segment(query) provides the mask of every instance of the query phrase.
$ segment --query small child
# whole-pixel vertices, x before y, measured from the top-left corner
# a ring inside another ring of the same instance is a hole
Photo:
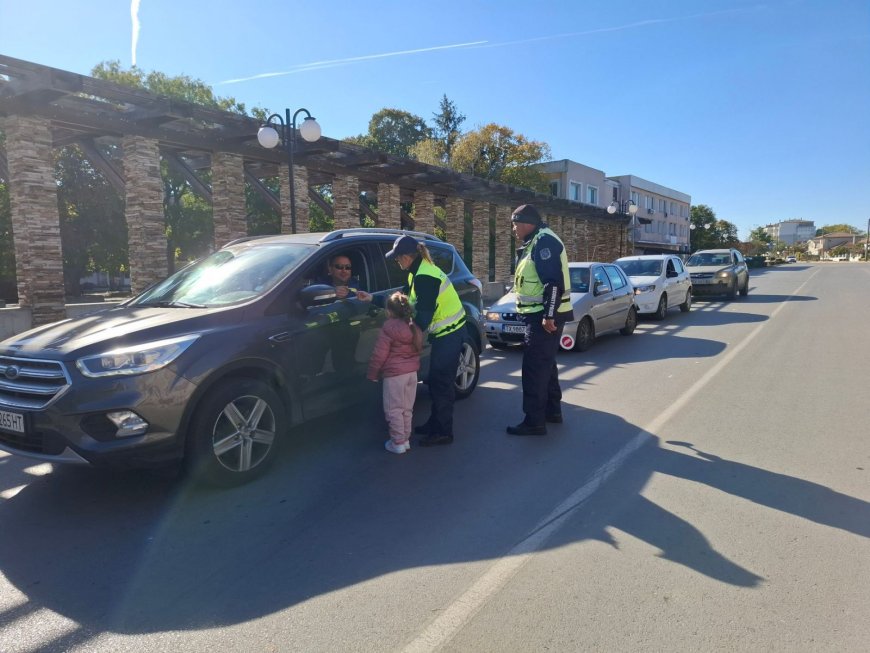
[[[420,364],[420,353],[423,347],[423,333],[412,321],[413,309],[407,296],[400,292],[394,292],[386,302],[387,319],[381,330],[368,366],[367,378],[375,382],[383,376],[383,403],[385,416],[389,426],[390,439],[385,442],[386,451],[401,454],[409,450],[413,407],[416,397],[417,375]]]

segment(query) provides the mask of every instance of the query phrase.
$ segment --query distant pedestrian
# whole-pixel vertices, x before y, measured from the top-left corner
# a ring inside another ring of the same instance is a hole
[[[388,423],[390,439],[385,442],[386,450],[400,455],[410,449],[413,409],[416,396],[417,374],[420,364],[420,353],[423,347],[423,333],[412,320],[413,309],[407,296],[395,291],[386,302],[387,319],[382,328],[369,362],[367,379],[377,382],[379,377],[383,377],[383,404],[385,416]]]
[[[523,410],[525,414],[523,421],[516,425],[507,427],[507,433],[514,435],[546,435],[546,422],[562,423],[561,400],[562,396],[555,359],[564,323],[573,319],[567,256],[563,244],[556,234],[545,224],[534,206],[527,204],[519,207],[512,214],[512,227],[517,241],[517,256],[514,291],[516,298],[517,311],[525,322],[524,349],[522,367]]]

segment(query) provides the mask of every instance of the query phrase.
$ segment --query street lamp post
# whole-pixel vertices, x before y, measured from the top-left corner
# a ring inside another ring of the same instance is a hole
[[[300,114],[304,113],[305,117],[298,130],[298,134],[307,142],[315,142],[321,138],[321,128],[314,118],[306,108],[300,108],[291,116],[289,109],[285,109],[285,119],[279,114],[273,114],[268,117],[265,124],[258,130],[257,139],[261,146],[271,149],[282,143],[288,155],[290,198],[291,232],[295,234],[297,229],[295,198],[294,167],[294,157],[295,143],[297,136],[296,120]],[[280,132],[272,125],[276,123],[280,126]]]
[[[868,260],[868,245],[870,245],[870,218],[868,218],[867,228],[867,232],[865,236],[865,246],[864,261],[867,262]]]
[[[620,202],[614,200],[607,208],[607,212],[612,215],[618,211],[622,214],[630,215],[631,219],[630,223],[631,235],[631,255],[633,255],[635,250],[635,216],[638,210],[638,205],[631,199]]]

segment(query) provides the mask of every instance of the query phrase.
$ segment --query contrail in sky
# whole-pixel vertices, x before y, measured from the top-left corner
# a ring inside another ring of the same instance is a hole
[[[130,9],[132,24],[131,58],[132,62],[132,66],[136,66],[136,58],[140,26],[138,15],[140,0],[131,0],[131,5]]]
[[[358,62],[419,53],[484,45],[489,42],[484,40],[471,42],[392,52],[315,62],[293,66],[290,70],[279,72],[263,73],[247,77],[221,81],[216,84],[231,84],[265,78],[289,75],[319,69],[339,66]]]
[[[764,8],[765,4],[750,7],[731,9],[674,17],[642,20],[626,24],[575,32],[556,34],[510,41],[492,42],[486,40],[377,54],[308,63],[296,65],[285,71],[262,73],[246,77],[225,80],[215,85],[232,84],[273,77],[283,76],[340,66],[371,60],[442,50],[473,47],[494,48],[574,37],[634,29],[655,24],[661,24],[709,17],[723,14],[740,13]]]

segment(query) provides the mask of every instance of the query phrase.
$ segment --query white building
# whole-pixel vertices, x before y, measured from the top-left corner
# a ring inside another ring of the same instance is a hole
[[[816,229],[813,221],[794,219],[790,220],[786,220],[773,224],[766,225],[764,228],[765,232],[775,241],[780,241],[789,245],[801,242],[805,242],[814,237]]]
[[[633,233],[628,234],[635,254],[670,253],[689,252],[689,212],[692,198],[686,194],[632,175],[607,177],[603,171],[570,160],[564,159],[544,163],[537,166],[549,177],[551,194],[557,197],[595,206],[605,209],[612,204],[618,212],[627,213],[631,201],[638,206]]]

